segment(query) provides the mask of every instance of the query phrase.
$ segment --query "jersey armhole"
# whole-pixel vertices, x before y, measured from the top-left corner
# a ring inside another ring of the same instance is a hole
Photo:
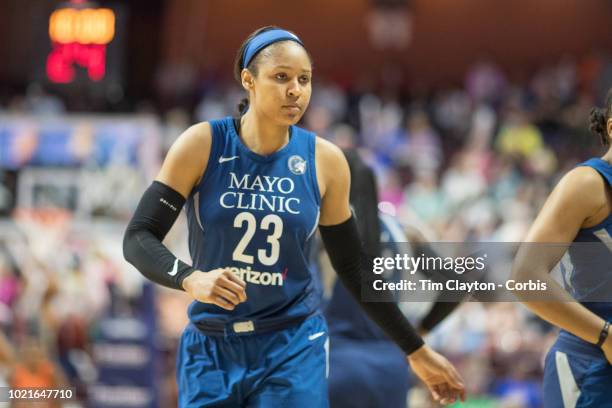
[[[600,167],[605,166],[610,166],[610,164],[601,159],[597,158],[593,158],[578,164],[574,167],[589,167],[596,171],[604,180],[608,186],[612,188],[612,174],[605,171]]]
[[[212,120],[208,122],[211,129],[211,145],[208,159],[207,164],[202,173],[200,180],[193,188],[190,195],[195,194],[205,183],[209,177],[210,173],[214,168],[214,162],[213,158],[218,156],[217,152],[219,148],[218,146],[219,144],[219,128],[220,124],[218,120]]]
[[[316,134],[309,132],[310,137],[309,160],[312,164],[312,171],[309,171],[310,176],[313,189],[317,203],[317,205],[320,209],[321,203],[321,196],[318,184],[317,176],[316,161],[316,150],[317,138]]]
[[[590,162],[586,162],[578,165],[580,167],[588,167],[596,171],[603,180],[605,184],[605,187],[608,192],[612,192],[612,180],[609,179],[608,176],[595,166],[588,163]],[[594,226],[580,229],[579,232],[585,232],[587,233],[596,231],[606,227],[612,223],[612,210],[603,220]]]

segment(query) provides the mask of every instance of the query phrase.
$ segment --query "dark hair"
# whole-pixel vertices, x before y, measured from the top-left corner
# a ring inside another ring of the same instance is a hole
[[[607,126],[607,121],[612,119],[612,87],[608,92],[605,101],[605,107],[603,108],[593,107],[590,113],[590,123],[589,128],[591,132],[599,136],[601,141],[604,146],[609,147],[610,145],[610,135],[608,135]]]
[[[234,62],[234,77],[239,84],[241,83],[242,62],[245,50],[249,42],[256,36],[264,32],[276,29],[283,29],[276,26],[266,26],[256,30],[248,36],[239,48],[236,54]],[[260,56],[264,53],[260,51],[251,61],[248,66],[244,67],[248,69],[254,76],[257,76],[259,64],[261,60]],[[239,103],[237,107],[240,115],[244,114],[248,108],[249,102],[248,98],[243,98]],[[306,51],[310,59],[310,54]],[[290,32],[289,30],[284,30]]]

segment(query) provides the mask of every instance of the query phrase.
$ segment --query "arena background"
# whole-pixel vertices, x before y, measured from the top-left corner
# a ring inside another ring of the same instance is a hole
[[[315,60],[314,95],[302,125],[343,146],[357,145],[378,175],[381,209],[422,230],[430,240],[519,242],[552,186],[573,164],[602,152],[598,139],[587,132],[588,111],[612,85],[612,2],[608,0],[519,0],[508,2],[485,0],[312,0],[297,2],[274,0],[170,0],[98,1],[3,0],[0,4],[0,325],[0,385],[28,385],[28,379],[9,375],[17,368],[34,364],[50,367],[60,382],[76,388],[78,398],[64,407],[175,407],[174,360],[178,337],[186,322],[187,295],[145,284],[139,273],[122,259],[121,236],[140,196],[155,175],[170,144],[192,123],[234,113],[241,94],[232,79],[232,59],[243,38],[260,26],[274,24],[298,32]],[[543,357],[556,332],[516,303],[485,304],[469,301],[429,336],[430,343],[456,363],[466,380],[470,399],[464,406],[493,407],[540,407]],[[184,260],[188,260],[185,220],[181,218],[165,242]],[[410,395],[410,407],[433,406],[417,388]],[[94,7],[113,11],[89,14],[75,11]]]

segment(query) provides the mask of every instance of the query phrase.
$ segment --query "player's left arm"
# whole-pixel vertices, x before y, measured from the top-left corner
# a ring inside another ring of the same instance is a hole
[[[322,172],[322,189],[321,194],[322,198],[320,214],[319,224],[323,226],[336,225],[346,221],[352,216],[349,204],[350,182],[350,171],[348,163],[344,155],[340,149],[331,143],[319,138],[318,137],[316,158],[317,172]]]
[[[515,292],[527,307],[541,318],[591,343],[597,343],[604,324],[604,320],[580,304],[550,276],[550,272],[559,261],[581,228],[588,224],[593,215],[599,213],[605,200],[605,190],[601,176],[594,170],[588,167],[579,167],[569,172],[558,184],[548,198],[529,231],[525,241],[517,255],[513,267],[512,278],[518,281],[539,280],[546,284],[547,290],[543,293],[536,293],[531,291]],[[545,301],[533,301],[542,296],[546,297]]]
[[[405,317],[389,293],[381,292],[381,302],[365,302],[361,297],[361,284],[363,275],[367,286],[369,278],[373,278],[371,264],[364,255],[356,224],[349,207],[350,171],[345,157],[341,150],[329,142],[319,140],[317,144],[317,170],[320,174],[321,180],[320,187],[322,198],[319,227],[322,239],[332,264],[342,282],[364,310],[407,355],[414,372],[425,382],[435,399],[445,403],[454,402],[457,396],[463,400],[465,396],[464,386],[460,376],[452,365],[445,358],[428,347]]]
[[[467,299],[470,295],[469,291],[454,295],[452,299],[448,299],[447,293],[441,291],[438,295],[430,310],[420,321],[418,327],[418,333],[424,336],[433,330],[437,325],[443,321]],[[439,258],[440,254],[431,246],[429,241],[420,230],[415,227],[410,225],[405,225],[404,231],[414,253],[429,259]],[[467,274],[463,275],[441,268],[435,268],[435,264],[433,268],[424,268],[420,272],[429,279],[445,284],[448,280],[460,280],[466,282],[476,280]]]

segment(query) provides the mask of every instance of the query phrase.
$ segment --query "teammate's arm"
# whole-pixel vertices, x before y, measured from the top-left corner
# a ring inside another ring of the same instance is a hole
[[[466,299],[471,295],[466,291],[457,299],[450,300],[444,299],[445,293],[441,292],[436,299],[428,313],[421,320],[418,325],[418,333],[423,336],[427,334],[431,331],[458,307]],[[430,244],[428,240],[419,229],[410,225],[404,225],[404,232],[412,249],[413,253],[422,255],[426,258],[438,258],[439,255]],[[465,275],[460,276],[453,271],[448,271],[444,269],[428,268],[419,271],[430,280],[443,283],[451,279],[467,279]]]
[[[421,338],[407,320],[395,302],[390,298],[388,302],[362,302],[360,285],[362,274],[372,276],[365,263],[359,234],[349,206],[350,172],[347,161],[340,149],[328,142],[318,138],[317,143],[317,171],[324,172],[319,176],[322,199],[320,214],[320,232],[331,262],[341,281],[366,312],[406,353],[414,372],[425,382],[435,399],[443,403],[454,402],[456,395],[464,400],[464,387],[460,377],[452,365],[443,357],[424,344]]]
[[[527,291],[516,293],[526,306],[541,318],[591,343],[597,343],[605,321],[579,303],[550,276],[550,272],[559,261],[581,228],[593,224],[592,216],[601,212],[602,204],[606,202],[604,182],[596,171],[588,167],[578,167],[569,172],[559,183],[548,198],[529,231],[525,243],[518,252],[513,268],[512,277],[518,281],[527,281],[531,279],[538,279],[546,283],[548,289],[545,294],[548,301],[533,301],[535,293]],[[608,361],[612,361],[612,341],[605,341],[603,349]],[[537,245],[553,243],[556,245]]]
[[[199,182],[207,165],[211,148],[212,134],[209,123],[201,123],[191,127],[184,132],[171,147],[156,179],[143,195],[125,233],[123,245],[124,257],[131,263],[147,278],[159,284],[172,288],[186,291],[198,301],[215,304],[223,308],[230,310],[246,299],[245,283],[229,271],[221,269],[204,273],[181,261],[161,243],[176,220],[193,187]]]

